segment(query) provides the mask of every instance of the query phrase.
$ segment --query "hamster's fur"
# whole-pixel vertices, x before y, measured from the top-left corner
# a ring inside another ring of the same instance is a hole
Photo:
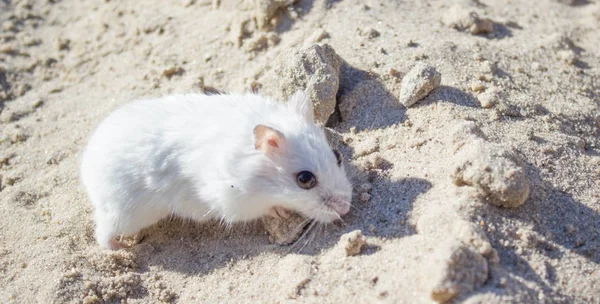
[[[303,92],[296,92],[286,105],[254,94],[206,95],[198,94],[174,95],[156,99],[136,101],[123,106],[108,116],[93,133],[81,159],[81,179],[93,206],[97,241],[106,248],[115,249],[120,247],[114,238],[120,235],[134,234],[171,214],[199,221],[215,218],[228,222],[250,221],[270,213],[274,207],[295,210],[321,222],[333,221],[349,211],[352,189],[344,169],[327,143],[322,127],[314,123],[312,104]],[[310,171],[318,181],[313,188],[305,189],[299,186],[298,172]]]

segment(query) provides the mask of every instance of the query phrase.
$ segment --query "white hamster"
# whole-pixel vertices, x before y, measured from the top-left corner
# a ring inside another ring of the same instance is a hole
[[[123,106],[108,116],[93,133],[83,153],[81,164],[81,180],[93,205],[97,242],[105,248],[114,249],[122,247],[116,240],[116,236],[134,234],[171,214],[198,221],[216,218],[226,222],[250,221],[269,214],[277,216],[283,208],[297,211],[317,221],[328,223],[349,212],[352,190],[339,153],[328,145],[322,126],[315,124],[312,103],[302,91],[297,91],[286,105],[255,94],[205,95],[200,94],[174,95],[156,99],[136,101]]]

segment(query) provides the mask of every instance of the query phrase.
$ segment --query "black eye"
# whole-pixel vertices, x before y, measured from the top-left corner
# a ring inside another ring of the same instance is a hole
[[[338,150],[334,149],[332,150],[335,156],[337,161],[337,165],[340,166],[341,166],[343,158],[341,153]]]
[[[302,188],[307,190],[313,188],[316,184],[316,179],[312,172],[307,171],[303,171],[297,174],[297,182],[298,186]]]

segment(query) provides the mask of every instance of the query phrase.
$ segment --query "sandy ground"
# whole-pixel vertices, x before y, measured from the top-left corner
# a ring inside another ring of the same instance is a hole
[[[0,303],[305,302],[332,303],[425,303],[439,301],[478,303],[600,303],[600,4],[596,1],[412,1],[302,0],[275,13],[274,23],[259,29],[266,11],[256,10],[258,1],[99,1],[18,1],[0,1]],[[275,92],[278,88],[271,75],[279,54],[317,42],[329,44],[343,61],[337,95],[340,111],[328,123],[341,135],[341,147],[356,186],[355,207],[344,222],[315,229],[303,250],[272,244],[259,222],[224,227],[216,223],[200,224],[164,221],[149,229],[141,243],[128,250],[109,252],[101,250],[93,239],[91,209],[78,178],[79,155],[91,131],[111,110],[132,99],[171,93],[210,90]],[[457,178],[457,167],[496,161],[523,169],[530,192],[524,204],[515,208],[498,207],[466,177]],[[426,62],[442,73],[442,84],[416,105],[406,108],[398,103],[402,77],[418,62]],[[494,22],[490,33],[476,34],[448,26],[462,12],[473,12]],[[345,256],[340,235],[359,229],[368,243],[357,256]],[[509,158],[496,157],[495,151],[506,151]]]

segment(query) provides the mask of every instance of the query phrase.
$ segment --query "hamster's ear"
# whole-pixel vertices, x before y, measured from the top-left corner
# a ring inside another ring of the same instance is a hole
[[[254,128],[255,144],[255,148],[263,153],[268,156],[271,156],[275,154],[281,153],[285,147],[286,140],[283,134],[277,130],[263,125],[258,125]]]
[[[313,104],[307,95],[302,90],[298,90],[291,96],[288,102],[288,107],[301,115],[310,122],[314,122],[314,115]]]

